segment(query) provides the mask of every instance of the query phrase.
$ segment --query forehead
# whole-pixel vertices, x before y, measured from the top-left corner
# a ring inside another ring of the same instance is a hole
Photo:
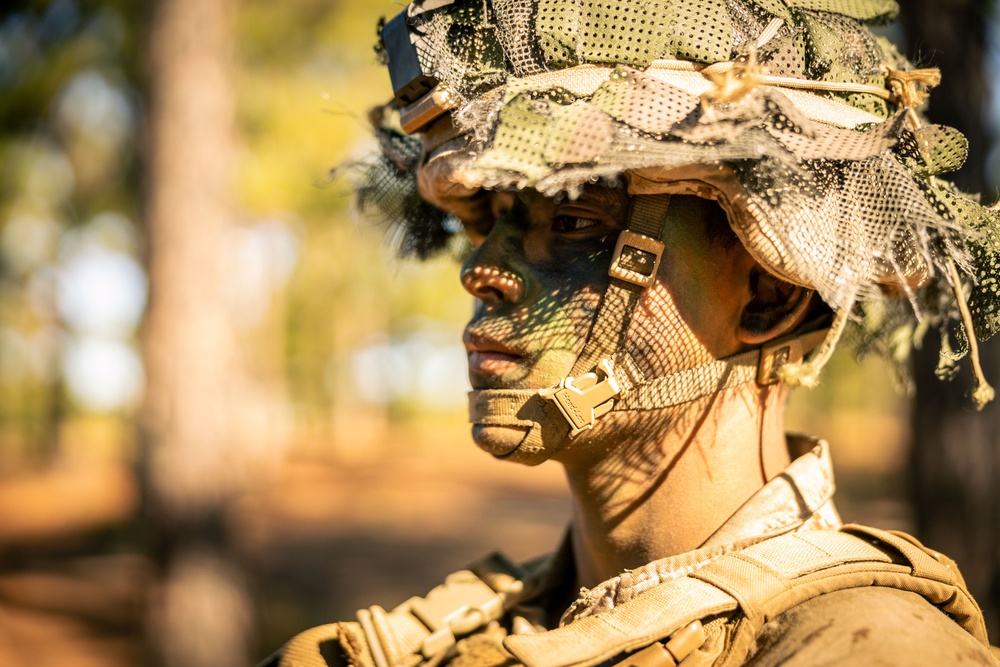
[[[526,189],[512,192],[496,191],[489,193],[493,197],[515,197],[529,206],[554,205],[566,205],[570,206],[574,204],[600,206],[615,210],[619,209],[627,210],[631,200],[624,185],[585,184],[578,193],[560,192],[552,196],[548,196],[532,189]]]

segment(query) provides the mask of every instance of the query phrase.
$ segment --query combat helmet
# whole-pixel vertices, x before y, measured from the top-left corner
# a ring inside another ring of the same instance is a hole
[[[890,21],[899,9],[893,0],[417,0],[381,27],[378,51],[390,70],[395,97],[371,115],[382,151],[367,166],[357,188],[360,205],[393,221],[402,253],[425,258],[446,247],[459,226],[450,214],[482,189],[534,189],[544,194],[578,193],[585,184],[624,177],[636,202],[609,269],[612,279],[581,357],[561,386],[538,391],[481,391],[470,394],[470,419],[476,423],[525,426],[529,433],[511,457],[532,464],[545,459],[559,440],[587,428],[605,411],[662,407],[693,399],[743,381],[812,383],[850,321],[856,322],[860,344],[899,358],[929,325],[940,328],[951,361],[969,352],[978,378],[973,397],[980,408],[994,394],[979,370],[976,339],[985,340],[1000,328],[996,273],[999,215],[937,177],[960,167],[967,154],[967,140],[955,129],[923,123],[917,110],[939,78],[936,70],[915,70],[873,27]],[[766,269],[783,280],[815,290],[835,314],[830,328],[665,377],[637,377],[621,350],[632,309],[656,273],[660,224],[671,194],[692,194],[719,202],[744,247]],[[800,355],[822,341],[808,362]]]

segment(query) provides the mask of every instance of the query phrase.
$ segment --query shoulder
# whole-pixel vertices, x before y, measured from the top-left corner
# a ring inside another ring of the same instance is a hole
[[[758,635],[754,652],[746,664],[755,667],[802,667],[819,664],[828,665],[933,666],[949,664],[996,665],[990,651],[956,623],[916,593],[884,587],[871,586],[838,591],[814,597],[791,608],[765,624]]]

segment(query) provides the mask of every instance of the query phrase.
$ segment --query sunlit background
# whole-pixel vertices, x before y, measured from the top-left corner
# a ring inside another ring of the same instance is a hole
[[[521,559],[554,548],[564,530],[569,504],[558,468],[525,469],[494,463],[470,444],[465,423],[466,361],[458,334],[472,307],[449,258],[421,265],[396,261],[381,232],[352,213],[349,181],[339,174],[375,150],[365,111],[390,97],[390,86],[373,53],[376,20],[403,5],[356,0],[161,0],[147,4],[120,0],[18,0],[0,9],[0,666],[250,665],[308,626],[350,618],[359,606],[393,606],[492,548]],[[937,404],[948,437],[942,455],[913,456],[910,400],[896,391],[891,371],[877,358],[858,364],[845,349],[831,362],[822,388],[792,397],[792,428],[831,441],[845,518],[956,541],[934,546],[959,555],[996,626],[997,580],[996,409],[977,419],[962,400],[963,380],[927,389],[959,396]],[[997,157],[988,151],[1000,110],[976,72],[993,81],[998,65],[990,2],[951,2],[970,16],[962,34],[964,87],[987,97],[966,104],[975,152],[967,187],[995,193]],[[920,499],[928,464],[947,478],[944,459],[958,472],[953,488],[978,490],[971,500]],[[886,31],[902,44],[908,31],[923,63],[949,65],[931,30],[894,25]],[[944,529],[920,509],[924,502],[955,519]],[[986,349],[993,382],[1000,382],[1000,365]]]

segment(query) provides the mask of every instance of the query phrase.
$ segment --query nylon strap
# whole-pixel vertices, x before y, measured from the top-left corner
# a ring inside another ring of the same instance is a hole
[[[755,349],[652,380],[631,385],[631,389],[613,406],[612,411],[629,410],[648,410],[675,406],[752,381],[757,377],[761,351]],[[472,391],[469,395],[470,422],[479,424],[509,426],[530,426],[544,418],[542,412],[551,404],[540,397],[537,390],[512,390]],[[616,376],[620,384],[629,384],[632,379],[629,373],[616,367]]]
[[[635,308],[644,290],[642,286],[618,278],[612,277],[601,303],[587,341],[570,374],[576,376],[593,370],[601,359],[614,357],[623,346],[626,334]],[[634,197],[627,228],[627,232],[633,232],[658,241],[662,238],[662,232],[669,207],[670,194]]]
[[[622,394],[609,411],[634,410],[651,410],[679,405],[756,380],[761,384],[768,384],[778,380],[778,371],[784,363],[796,362],[826,339],[830,331],[828,327],[790,336],[769,343],[762,348],[748,351],[647,381],[635,367],[628,354],[620,353],[612,374]],[[553,402],[544,400],[537,390],[512,390],[475,391],[469,392],[469,419],[471,423],[486,425],[524,427],[530,429],[519,453],[521,462],[539,463],[552,454],[544,449],[543,442],[556,442],[566,437],[569,430],[565,419]],[[537,457],[533,462],[525,459],[528,447]],[[534,433],[540,433],[538,440],[531,440]]]

